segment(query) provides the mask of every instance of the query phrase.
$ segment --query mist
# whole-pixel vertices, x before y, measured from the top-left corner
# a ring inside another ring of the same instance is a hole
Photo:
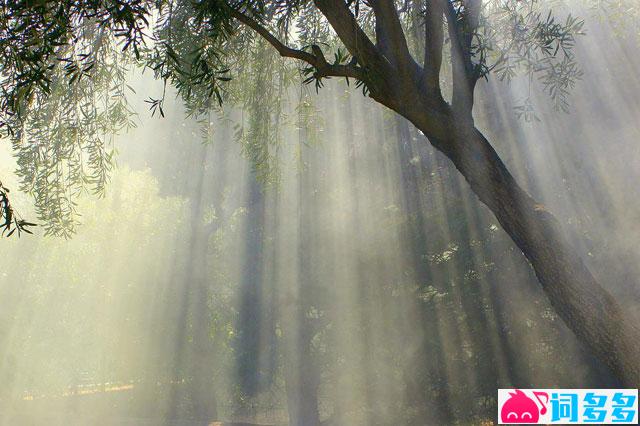
[[[275,139],[266,152],[278,178],[265,182],[236,136],[240,128],[249,128],[249,116],[233,105],[196,121],[171,92],[162,117],[149,113],[144,96],[163,89],[150,75],[135,71],[129,76],[138,127],[116,137],[117,163],[104,198],[85,193],[78,202],[79,226],[72,238],[43,237],[42,232],[1,241],[0,252],[0,423],[8,425],[199,425],[221,421],[284,426],[295,411],[315,404],[324,425],[411,425],[494,424],[498,388],[612,388],[620,384],[578,340],[553,310],[529,263],[449,160],[431,147],[423,134],[401,117],[363,96],[360,89],[331,78],[317,94],[312,85],[288,90]],[[586,265],[636,323],[640,322],[640,126],[640,66],[634,34],[620,34],[605,21],[587,17],[587,36],[581,38],[575,55],[588,66],[570,97],[570,112],[557,111],[542,91],[531,92],[526,82],[504,83],[493,77],[479,83],[474,117],[522,186],[557,216]],[[16,165],[7,144],[1,144],[0,161],[4,186],[18,188],[18,179],[9,175]],[[35,213],[29,196],[13,189],[14,201],[25,217]],[[519,119],[515,111],[529,97],[535,106],[535,119]]]

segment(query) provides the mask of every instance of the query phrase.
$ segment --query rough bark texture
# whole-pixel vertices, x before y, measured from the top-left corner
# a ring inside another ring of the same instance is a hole
[[[490,208],[504,229],[530,262],[546,294],[555,310],[582,343],[586,345],[611,371],[624,386],[637,387],[640,382],[640,332],[637,326],[629,321],[619,305],[609,293],[600,285],[562,233],[559,223],[555,217],[520,187],[485,137],[474,126],[464,125],[456,127],[452,120],[450,134],[442,139],[430,136],[431,143],[448,157],[463,175],[478,198]]]

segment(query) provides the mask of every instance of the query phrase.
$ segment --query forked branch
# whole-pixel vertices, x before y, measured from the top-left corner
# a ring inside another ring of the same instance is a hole
[[[283,43],[266,28],[254,19],[230,7],[230,12],[231,16],[252,29],[256,32],[277,50],[282,57],[287,57],[297,59],[305,62],[315,68],[316,72],[314,74],[314,78],[333,77],[340,77],[353,78],[363,81],[367,78],[363,69],[354,64],[330,64],[323,55],[321,49],[317,46],[312,46],[312,53],[302,50],[289,47]]]
[[[385,56],[393,63],[401,69],[410,70],[413,60],[408,47],[406,39],[394,1],[390,0],[372,0],[371,3],[376,19],[376,43]]]
[[[453,85],[452,102],[455,110],[463,114],[462,118],[472,120],[471,112],[473,107],[473,96],[476,84],[480,76],[477,68],[473,63],[472,42],[479,24],[479,17],[482,4],[482,0],[463,0],[457,7],[452,0],[445,0],[446,8],[444,12],[447,20],[449,34],[451,42],[451,54]]]
[[[366,34],[357,21],[343,0],[314,0],[314,3],[324,16],[353,57],[357,58],[358,63],[364,66],[374,70],[387,76],[393,76],[394,72],[390,62],[383,56]]]

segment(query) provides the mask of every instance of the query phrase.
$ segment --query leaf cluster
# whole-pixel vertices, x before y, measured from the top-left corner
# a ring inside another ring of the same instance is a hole
[[[0,126],[12,140],[23,189],[34,196],[38,214],[49,234],[69,236],[77,223],[76,198],[86,191],[102,194],[114,163],[113,133],[132,127],[134,114],[127,102],[125,78],[132,63],[150,70],[163,84],[163,94],[147,98],[152,115],[165,116],[166,86],[174,87],[190,114],[202,123],[204,137],[209,140],[212,109],[221,113],[223,100],[242,111],[234,134],[261,181],[276,183],[280,125],[286,120],[284,104],[289,86],[301,76],[303,81],[319,90],[325,82],[320,67],[358,67],[361,74],[354,80],[366,96],[375,77],[348,51],[314,3],[308,0],[128,0],[20,0],[0,3],[0,61],[3,71],[0,77]],[[448,0],[455,16],[447,25],[460,26],[452,33],[470,41],[469,53],[474,75],[487,78],[492,73],[507,82],[520,75],[541,86],[559,110],[568,111],[570,92],[582,75],[574,52],[577,38],[584,33],[583,21],[561,10],[561,1],[506,0],[486,1],[475,26],[468,26],[468,1]],[[412,54],[424,53],[425,13],[431,2],[407,0],[396,4],[401,26],[406,34]],[[315,65],[298,66],[286,61],[255,31],[233,18],[236,13],[250,19],[287,47],[322,60]],[[371,39],[375,41],[375,15],[369,1],[350,0],[346,2],[356,22]],[[530,95],[516,114],[524,119],[536,120]]]
[[[498,2],[488,2],[482,14],[473,49],[482,76],[487,77],[489,73],[494,73],[500,81],[510,82],[518,76],[524,76],[529,84],[529,93],[533,83],[538,82],[557,110],[568,112],[570,107],[569,96],[577,81],[582,78],[583,72],[578,63],[575,53],[577,38],[585,34],[584,21],[567,12],[563,18],[558,18],[558,11],[561,7],[560,2],[503,0]],[[516,110],[518,117],[526,117],[521,113],[531,106],[530,94],[525,100],[523,107]]]
[[[32,231],[28,228],[36,225],[18,217],[9,201],[9,189],[3,186],[2,182],[0,182],[0,228],[2,231],[0,235],[10,237],[17,231],[17,235],[20,236],[23,231],[32,235]]]

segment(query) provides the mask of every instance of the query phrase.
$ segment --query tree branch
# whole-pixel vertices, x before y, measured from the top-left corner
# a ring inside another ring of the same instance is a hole
[[[283,57],[288,57],[304,61],[316,69],[314,77],[318,78],[329,77],[342,77],[353,78],[365,81],[366,75],[363,69],[353,64],[329,64],[317,45],[312,46],[313,53],[289,47],[284,44],[268,30],[255,20],[248,16],[230,7],[230,12],[231,16],[252,29],[273,46],[279,53]]]
[[[264,27],[255,20],[248,16],[230,7],[230,12],[231,16],[252,29],[268,42],[279,52],[281,56],[293,58],[301,60],[315,66],[317,62],[317,58],[313,54],[300,50],[288,47],[279,40]]]
[[[371,3],[376,19],[376,43],[384,55],[393,63],[401,68],[409,68],[414,61],[409,51],[404,32],[393,0],[372,0]]]
[[[457,11],[452,0],[446,0],[445,14],[448,24],[449,34],[451,41],[451,54],[453,81],[453,88],[452,103],[455,111],[463,115],[459,118],[472,121],[473,95],[479,75],[475,66],[472,61],[471,44],[478,25],[480,9],[482,4],[481,0],[469,0],[463,1],[463,10]]]
[[[442,62],[442,52],[444,41],[443,16],[446,0],[434,0],[427,2],[425,14],[425,55],[424,59],[425,81],[428,90],[432,93],[441,94],[439,81]]]
[[[465,17],[468,26],[471,31],[469,39],[469,44],[471,39],[472,34],[477,30],[479,24],[479,20],[482,7],[482,0],[463,0],[465,11]]]
[[[314,3],[327,19],[352,56],[356,57],[358,62],[365,67],[369,67],[383,73],[384,77],[391,78],[394,74],[394,70],[389,61],[381,54],[362,29],[344,1],[340,0],[314,0]]]

